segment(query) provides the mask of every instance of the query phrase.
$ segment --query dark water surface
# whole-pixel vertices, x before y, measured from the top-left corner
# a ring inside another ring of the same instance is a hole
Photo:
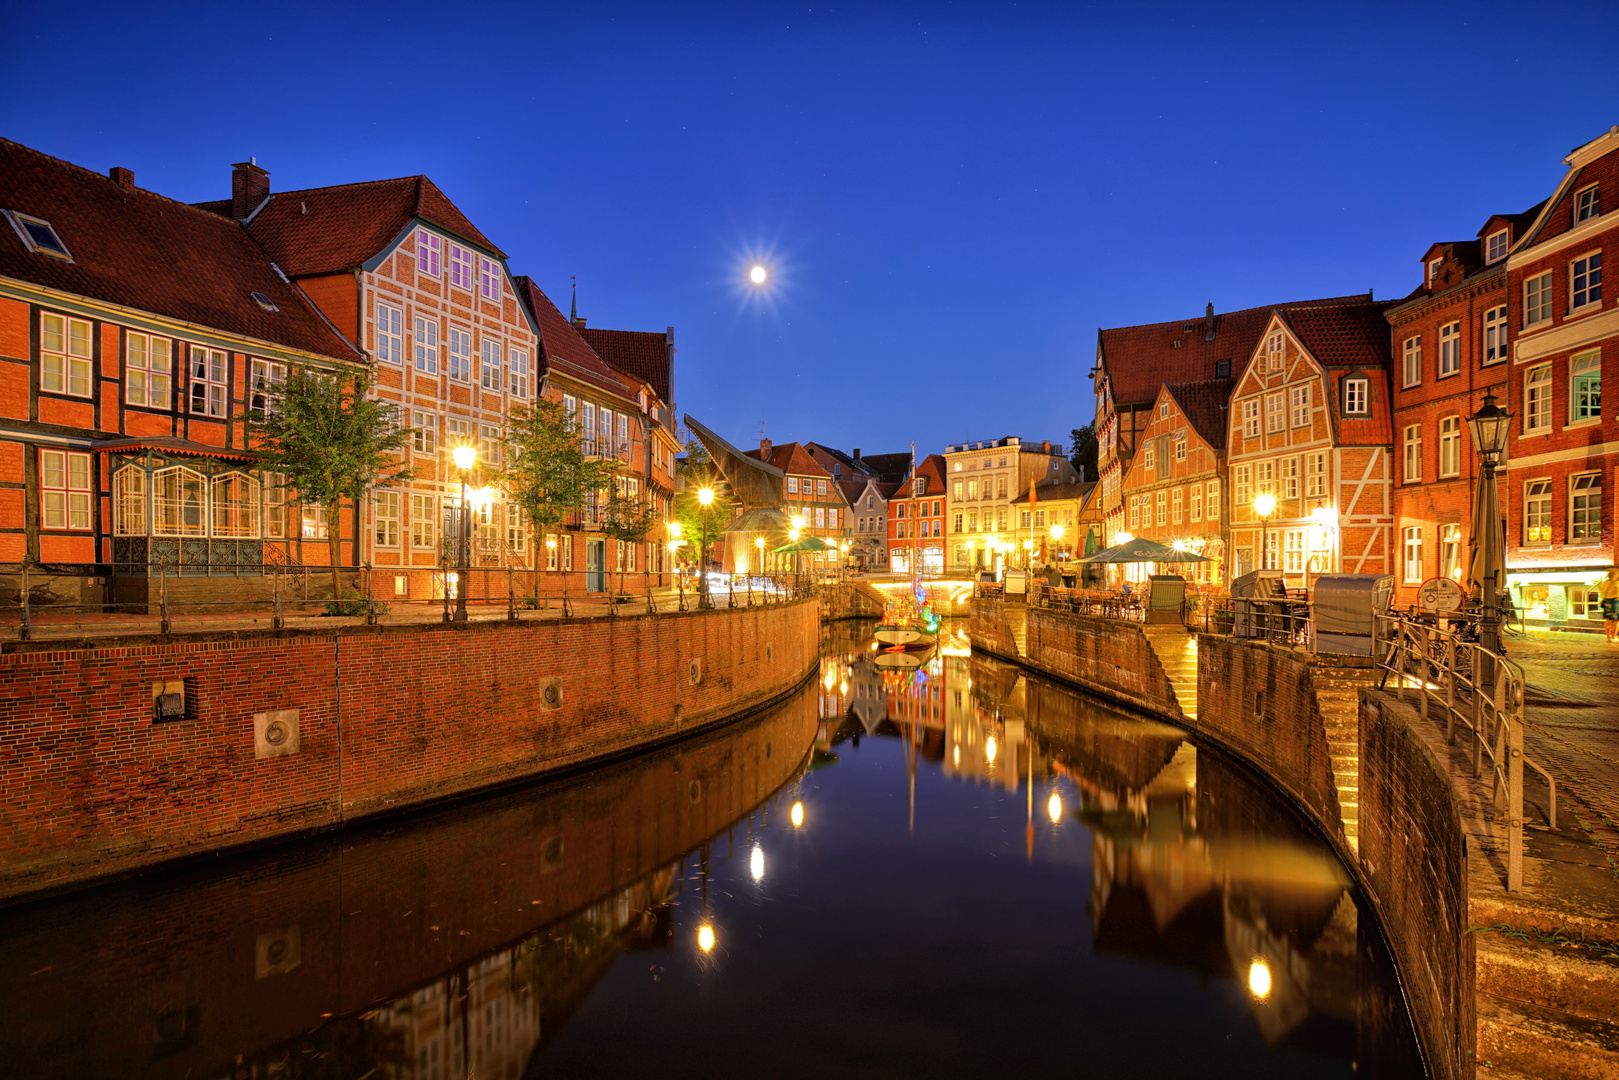
[[[1374,923],[1340,863],[1289,807],[1232,762],[1159,725],[969,653],[964,626],[948,626],[940,647],[916,673],[881,672],[865,626],[830,629],[820,679],[790,702],[718,734],[581,777],[379,827],[0,913],[0,1074],[36,1077],[357,1078],[1008,1076],[1181,1077],[1408,1077],[1422,1074],[1395,980]]]

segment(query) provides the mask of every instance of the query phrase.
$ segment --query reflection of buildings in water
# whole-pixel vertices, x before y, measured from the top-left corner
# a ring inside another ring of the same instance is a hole
[[[1025,718],[1025,682],[1016,668],[981,656],[945,655],[942,692],[945,748],[941,761],[945,774],[1017,790],[1025,778],[1042,779],[1050,774],[1048,759],[1029,738]]]

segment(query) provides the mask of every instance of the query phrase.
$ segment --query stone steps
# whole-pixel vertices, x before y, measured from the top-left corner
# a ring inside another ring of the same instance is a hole
[[[1619,961],[1607,959],[1585,950],[1532,941],[1496,932],[1476,932],[1476,983],[1478,991],[1510,1002],[1525,1002],[1592,1020],[1610,1022],[1619,1015]]]
[[[1171,686],[1182,714],[1193,720],[1197,715],[1198,671],[1197,638],[1182,627],[1174,626],[1144,626],[1143,631],[1157,658]]]
[[[1359,688],[1376,683],[1370,669],[1315,668],[1312,672],[1317,708],[1322,720],[1346,839],[1358,849],[1359,725]]]
[[[1476,993],[1478,1028],[1476,1051],[1480,1077],[1495,1077],[1497,1069],[1519,1072],[1543,1080],[1619,1080],[1619,1028],[1607,1021],[1591,1019],[1548,1007],[1504,999],[1481,990]]]

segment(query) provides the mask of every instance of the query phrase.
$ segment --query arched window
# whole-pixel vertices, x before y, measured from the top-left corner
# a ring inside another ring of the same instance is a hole
[[[260,538],[260,519],[259,482],[242,473],[230,472],[213,478],[211,485],[211,510],[212,536],[222,538]]]
[[[139,465],[124,465],[114,474],[113,487],[114,536],[142,537],[147,536],[146,498],[147,488],[145,471]]]
[[[204,535],[206,490],[203,477],[193,470],[178,465],[155,472],[153,480],[154,503],[152,536],[188,537]]]

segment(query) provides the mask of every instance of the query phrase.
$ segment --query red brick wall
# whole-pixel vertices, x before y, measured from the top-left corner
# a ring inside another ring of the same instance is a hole
[[[277,837],[552,771],[670,739],[776,697],[809,674],[817,661],[818,609],[811,601],[773,607],[653,616],[479,624],[459,632],[440,625],[256,635],[233,640],[185,639],[136,647],[79,649],[14,646],[0,658],[0,896],[49,888],[194,853]],[[298,754],[259,760],[254,756],[253,713],[298,708],[302,749]],[[187,719],[153,724],[151,683],[185,679]],[[548,710],[542,692],[550,679],[561,679],[562,706]]]

